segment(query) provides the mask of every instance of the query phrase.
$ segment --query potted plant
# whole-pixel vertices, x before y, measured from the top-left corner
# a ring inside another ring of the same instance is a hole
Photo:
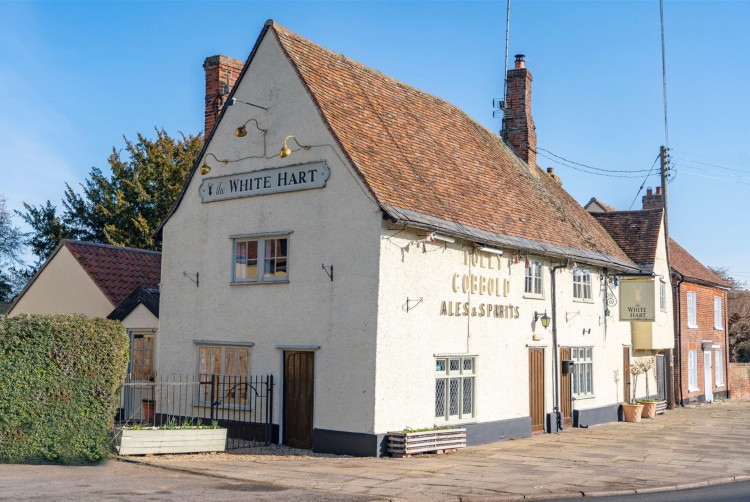
[[[388,452],[395,457],[406,457],[420,453],[445,453],[466,446],[466,428],[447,426],[435,427],[431,428],[417,429],[407,428],[400,432],[393,432],[388,434]]]
[[[144,398],[141,400],[143,413],[144,421],[149,422],[153,422],[154,417],[155,413],[155,400],[148,398]]]
[[[642,411],[642,417],[653,419],[655,419],[657,400],[651,399],[649,389],[649,383],[648,372],[655,368],[655,360],[650,358],[649,359],[643,360],[638,363],[641,367],[646,379],[646,399],[639,401],[644,407]]]
[[[643,373],[642,367],[636,362],[635,363],[627,365],[627,371],[633,376],[632,387],[632,397],[630,401],[622,404],[624,420],[627,422],[640,422],[643,408],[644,406],[636,402],[636,391],[638,374],[639,375]]]
[[[227,429],[220,427],[215,419],[211,424],[203,424],[201,420],[186,419],[180,424],[175,417],[171,417],[164,424],[158,427],[144,427],[138,423],[130,427],[124,427],[116,430],[116,450],[119,455],[134,455],[157,454],[214,452],[225,450],[227,434]]]

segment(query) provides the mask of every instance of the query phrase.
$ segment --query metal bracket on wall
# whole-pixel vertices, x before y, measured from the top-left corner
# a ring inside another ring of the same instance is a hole
[[[407,297],[406,307],[407,313],[415,308],[421,303],[423,302],[423,296],[418,299],[410,299]]]
[[[199,272],[196,272],[195,277],[195,279],[193,279],[192,275],[189,274],[185,271],[183,271],[183,275],[195,283],[196,287],[199,287]]]
[[[322,263],[322,268],[326,273],[329,277],[332,282],[333,280],[333,265],[331,265],[328,267],[327,267],[323,264]]]

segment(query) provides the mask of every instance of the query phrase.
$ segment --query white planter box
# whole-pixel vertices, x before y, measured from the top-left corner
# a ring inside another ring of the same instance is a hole
[[[395,456],[403,456],[431,452],[443,452],[446,450],[452,450],[466,446],[466,428],[447,429],[406,433],[388,433],[388,452]]]
[[[118,429],[116,439],[116,449],[119,455],[134,455],[209,452],[225,451],[227,430],[223,428],[217,429],[143,429],[139,430],[127,429]]]

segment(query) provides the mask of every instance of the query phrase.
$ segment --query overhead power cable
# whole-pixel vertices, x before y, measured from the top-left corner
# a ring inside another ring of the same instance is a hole
[[[711,163],[690,159],[683,157],[676,156],[674,158],[687,162],[713,167],[724,170],[739,172],[750,174],[750,169],[740,169],[727,167],[717,164]]]
[[[639,195],[643,189],[650,174],[660,157],[658,154],[649,170],[649,172],[644,179],[637,193],[628,209],[628,210],[632,209],[633,205],[637,199]]]
[[[537,148],[538,151],[543,151],[562,161],[579,166],[592,170],[610,173],[643,173],[651,170],[616,170],[600,168],[595,167],[573,161],[565,158],[550,151],[543,148]],[[550,158],[543,155],[541,155],[548,159]]]

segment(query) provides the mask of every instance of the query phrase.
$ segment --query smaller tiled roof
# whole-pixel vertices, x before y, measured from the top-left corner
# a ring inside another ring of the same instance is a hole
[[[671,238],[670,241],[670,265],[672,270],[683,276],[688,280],[692,280],[701,283],[728,288],[730,285],[697,260]]]
[[[603,213],[591,213],[595,218],[607,231],[632,261],[639,265],[652,265],[655,261],[656,251],[662,219],[663,209],[656,209],[652,210],[624,211],[614,211]]]
[[[82,241],[66,240],[65,245],[113,305],[118,306],[140,285],[150,288],[158,289],[161,277],[161,256],[160,252]]]
[[[160,292],[158,289],[148,288],[140,285],[117,307],[113,311],[107,318],[110,319],[122,321],[139,305],[143,305],[158,319],[159,313]]]
[[[596,204],[602,208],[605,212],[612,212],[617,211],[617,209],[609,205],[604,203],[595,197],[592,197],[590,201],[584,206],[584,210],[585,208],[587,211],[592,204]]]

